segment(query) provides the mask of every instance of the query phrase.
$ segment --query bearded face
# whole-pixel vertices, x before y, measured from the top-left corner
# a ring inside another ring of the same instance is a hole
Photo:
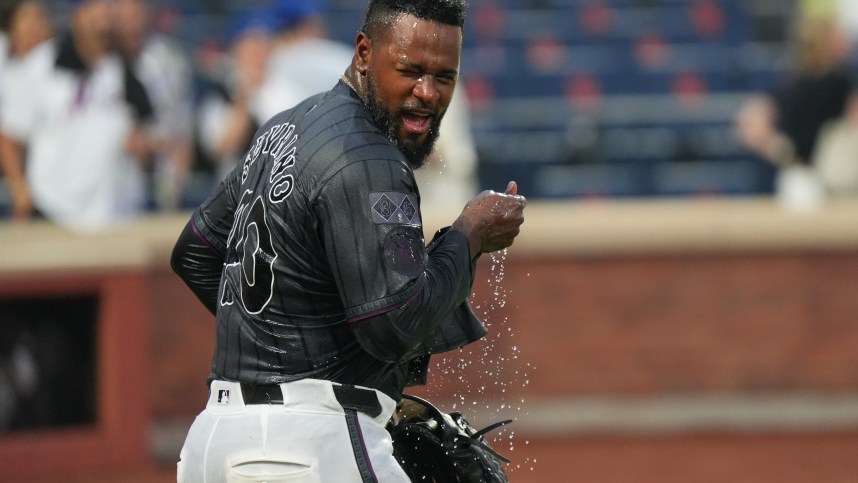
[[[431,153],[438,138],[441,120],[451,101],[458,77],[462,37],[461,27],[421,19],[409,14],[401,14],[388,23],[377,28],[371,40],[362,32],[357,36],[355,66],[363,86],[363,99],[378,126],[405,156],[410,166],[415,169],[420,167]]]
[[[413,99],[394,110],[389,109],[380,99],[378,95],[378,89],[372,72],[370,70],[367,74],[367,95],[366,104],[376,123],[386,135],[400,150],[404,154],[409,165],[415,170],[421,167],[432,152],[439,135],[440,124],[444,113],[433,109],[429,106],[425,106],[419,99]],[[407,132],[404,125],[410,113],[416,111],[429,113],[425,122],[429,124],[424,136],[415,136]]]

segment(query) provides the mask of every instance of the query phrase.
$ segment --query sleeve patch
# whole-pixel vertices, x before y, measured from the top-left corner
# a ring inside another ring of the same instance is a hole
[[[416,195],[410,193],[390,192],[371,192],[369,195],[369,201],[372,217],[372,221],[377,224],[396,224],[417,225],[421,225],[421,218],[418,206]]]
[[[426,253],[422,237],[416,228],[408,226],[400,226],[392,229],[386,237],[383,244],[385,261],[388,267],[400,274],[411,277],[418,275],[423,271],[426,263]]]

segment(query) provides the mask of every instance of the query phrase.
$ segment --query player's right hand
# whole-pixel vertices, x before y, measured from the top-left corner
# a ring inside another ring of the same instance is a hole
[[[500,193],[490,190],[484,191],[468,202],[460,216],[453,224],[453,228],[465,233],[469,239],[471,258],[475,257],[480,253],[489,253],[509,247],[520,232],[520,227],[524,221],[524,215],[523,211],[527,203],[526,198],[517,194],[517,185],[514,181],[510,181],[505,192]]]

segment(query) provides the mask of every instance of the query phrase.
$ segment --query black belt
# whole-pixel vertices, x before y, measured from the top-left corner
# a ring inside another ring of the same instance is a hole
[[[332,388],[336,399],[344,409],[351,409],[363,412],[373,417],[377,417],[383,411],[375,391],[347,385],[340,385],[334,384]],[[258,385],[241,383],[242,394],[245,404],[283,404],[282,388],[278,385]]]

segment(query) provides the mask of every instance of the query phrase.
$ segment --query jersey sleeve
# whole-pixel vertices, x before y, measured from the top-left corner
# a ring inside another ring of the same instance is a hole
[[[328,260],[339,289],[348,320],[354,320],[401,305],[414,291],[420,282],[426,259],[416,187],[406,167],[397,160],[382,160],[350,163],[327,181],[317,197],[314,204]]]
[[[222,180],[214,191],[200,206],[194,213],[191,220],[194,229],[213,249],[225,256],[227,249],[227,241],[232,228],[236,210],[239,201],[236,194],[240,188],[240,169],[235,169]]]
[[[346,316],[363,348],[382,360],[397,362],[463,345],[485,335],[485,329],[469,310],[467,302],[473,280],[473,268],[467,238],[462,232],[449,230],[427,250],[424,242],[416,189],[410,170],[404,164],[391,160],[373,160],[348,165],[328,182],[315,203],[326,252],[345,307]],[[468,330],[458,330],[462,322]]]
[[[198,233],[193,218],[186,225],[173,248],[170,262],[173,270],[186,284],[194,294],[212,314],[216,314],[217,300],[224,257],[222,253],[214,249],[208,241]]]
[[[236,170],[221,182],[217,188],[203,204],[193,213],[174,246],[171,256],[171,267],[212,314],[216,314],[217,300],[223,266],[226,255],[228,238],[233,222],[236,203],[234,192],[238,174]]]

